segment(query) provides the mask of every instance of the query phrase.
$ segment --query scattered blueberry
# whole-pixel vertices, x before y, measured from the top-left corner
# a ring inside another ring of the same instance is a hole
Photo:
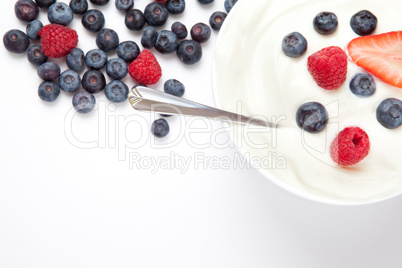
[[[173,31],[176,35],[178,39],[185,39],[187,37],[188,33],[188,31],[186,27],[183,23],[179,22],[174,22],[171,27],[172,33]]]
[[[136,43],[132,41],[127,41],[120,43],[118,47],[117,48],[117,53],[118,57],[122,59],[127,62],[131,62],[137,58],[140,53],[140,49]]]
[[[78,91],[81,85],[81,79],[79,75],[79,74],[72,70],[68,69],[60,74],[59,79],[59,85],[62,90],[66,92],[73,92]]]
[[[368,35],[372,34],[375,30],[377,25],[377,17],[369,11],[365,10],[362,10],[353,15],[350,21],[350,25],[354,32],[359,35],[362,36]]]
[[[118,47],[119,43],[119,39],[118,35],[114,30],[106,28],[104,28],[98,32],[96,39],[96,43],[99,48],[104,51],[107,52],[114,50]]]
[[[168,11],[172,14],[180,14],[184,12],[185,8],[185,0],[168,0],[167,4],[166,2],[166,7]]]
[[[284,37],[282,41],[282,49],[285,54],[286,55],[290,57],[295,58],[299,57],[304,54],[307,49],[307,41],[302,34],[301,34],[297,32],[292,32]]]
[[[326,35],[331,34],[336,31],[336,30],[338,26],[338,19],[336,15],[334,13],[330,12],[324,12],[326,11],[322,12],[316,15],[316,16],[313,20],[313,26],[316,31],[321,34]]]
[[[86,55],[85,56],[85,63],[88,68],[92,69],[99,70],[105,67],[108,59],[106,53],[103,51],[99,49],[93,49],[89,51],[88,51]]]
[[[134,0],[116,0],[115,3],[116,8],[120,11],[125,13],[131,9],[133,8],[134,4]]]
[[[182,97],[184,94],[185,90],[185,86],[179,81],[175,79],[168,79],[164,84],[164,91],[169,94],[179,97]]]
[[[198,0],[198,2],[204,5],[212,3],[214,0]]]
[[[310,133],[318,133],[322,131],[326,126],[328,122],[328,114],[324,106],[317,102],[308,102],[301,105],[298,109],[296,115],[296,121],[298,126],[302,129]]]
[[[94,109],[96,101],[94,96],[90,93],[86,91],[78,91],[74,96],[72,100],[73,106],[78,113],[80,113],[85,114],[90,112]]]
[[[225,9],[227,12],[228,14],[237,2],[237,0],[225,0],[224,5]]]
[[[169,132],[170,128],[168,123],[165,119],[161,118],[154,121],[151,128],[151,132],[154,136],[158,138],[162,138],[166,136]]]
[[[42,52],[42,46],[38,44],[37,44],[30,46],[28,50],[27,57],[29,62],[36,66],[39,66],[47,61],[48,57]]]
[[[90,0],[90,2],[94,4],[94,5],[103,6],[107,5],[109,2],[109,0]]]
[[[37,18],[39,13],[39,9],[36,3],[31,0],[20,0],[15,3],[14,8],[15,14],[17,18],[23,21],[28,22],[29,22],[36,19]]]
[[[48,20],[52,23],[59,24],[65,26],[69,25],[72,21],[74,16],[74,14],[70,7],[66,4],[61,2],[56,2],[49,7],[48,12]]]
[[[71,0],[69,4],[69,6],[73,12],[74,14],[81,15],[85,14],[86,11],[87,13],[88,8],[88,4],[87,0]]]
[[[179,45],[176,52],[178,57],[184,64],[189,65],[194,64],[200,60],[202,56],[202,49],[200,43],[196,41],[192,40],[183,40]]]
[[[26,32],[28,37],[32,40],[39,40],[40,38],[39,31],[43,28],[43,24],[38,20],[34,20],[29,23],[28,24],[26,28]]]
[[[161,53],[164,54],[168,54],[172,53],[177,50],[178,44],[178,40],[176,34],[175,35],[172,31],[164,30],[163,30],[158,33],[157,39],[155,45],[155,49]]]
[[[120,80],[124,78],[128,73],[128,67],[126,63],[123,59],[119,58],[113,58],[108,61],[106,67],[106,71],[109,77],[110,77],[115,80]]]
[[[30,43],[30,41],[27,35],[23,32],[19,30],[15,29],[11,30],[10,30],[4,34],[3,39],[3,43],[6,49],[10,52],[19,54],[23,53],[27,50]]]
[[[363,97],[367,97],[373,95],[376,89],[376,86],[372,76],[370,74],[366,73],[357,73],[352,79],[349,85],[351,91],[356,95]]]
[[[164,25],[168,18],[169,13],[166,7],[160,3],[156,2],[152,2],[145,7],[144,14],[146,20],[149,26],[160,26]]]
[[[67,66],[71,69],[77,72],[82,71],[85,67],[85,56],[83,51],[79,48],[75,48],[70,51],[71,52],[67,55],[66,60]]]
[[[98,93],[103,90],[106,84],[106,81],[104,76],[103,73],[97,70],[89,70],[84,73],[84,74],[81,81],[82,85],[89,93],[93,94]]]
[[[43,81],[39,86],[38,90],[38,94],[40,98],[44,101],[48,102],[52,102],[55,101],[60,94],[60,88],[58,84],[56,82],[52,81]]]
[[[48,81],[49,80],[53,80],[58,78],[60,74],[60,69],[59,65],[53,62],[46,62],[39,66],[39,67],[37,71],[39,77],[44,80]]]
[[[200,43],[203,43],[208,41],[211,35],[211,28],[207,25],[203,23],[197,23],[191,28],[190,32],[192,39]]]
[[[126,13],[125,18],[125,24],[128,29],[137,31],[141,30],[144,26],[146,22],[144,15],[142,11],[137,9],[131,9]]]
[[[82,25],[88,30],[92,32],[97,32],[101,30],[104,27],[105,23],[105,19],[103,13],[99,10],[95,9],[91,9],[84,13],[81,20]]]
[[[147,26],[142,32],[141,43],[144,48],[150,49],[154,47],[158,36],[158,32],[155,27],[151,26]]]
[[[124,83],[118,80],[114,80],[112,81],[106,85],[105,90],[105,94],[108,100],[112,102],[119,103],[126,101],[128,96],[129,90],[128,86]]]
[[[38,7],[47,9],[50,6],[56,2],[56,0],[35,0],[36,3]]]
[[[390,98],[383,100],[379,105],[376,111],[376,115],[378,122],[386,128],[390,129],[394,129],[398,127],[402,124],[402,101],[398,99],[394,98]]]
[[[222,26],[223,23],[226,18],[227,14],[223,12],[217,11],[211,15],[209,19],[209,23],[212,29],[218,31],[219,31]]]

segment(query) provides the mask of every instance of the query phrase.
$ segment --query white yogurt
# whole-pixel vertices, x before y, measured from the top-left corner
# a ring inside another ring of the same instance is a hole
[[[401,0],[335,0],[327,1],[317,0],[303,1],[281,0],[240,0],[222,28],[216,48],[213,77],[219,106],[224,109],[249,115],[261,115],[271,120],[273,116],[287,118],[279,122],[280,126],[276,131],[268,130],[263,133],[252,133],[237,125],[232,126],[232,132],[240,150],[252,157],[263,158],[268,154],[286,162],[286,168],[271,165],[261,172],[269,174],[273,180],[286,185],[300,193],[306,193],[337,202],[358,203],[376,200],[397,194],[402,191],[402,129],[389,130],[380,125],[376,119],[375,112],[379,103],[386,98],[391,97],[402,99],[402,89],[391,86],[374,77],[377,89],[373,97],[361,98],[353,94],[349,88],[349,83],[354,74],[365,71],[349,61],[347,79],[341,88],[328,92],[317,85],[307,70],[307,56],[327,46],[338,46],[345,50],[349,41],[357,37],[349,25],[350,18],[357,12],[364,9],[369,10],[379,18],[375,34],[398,30],[402,30],[402,18],[400,14],[402,4]],[[329,146],[339,131],[348,126],[358,126],[368,133],[371,144],[370,154],[356,166],[347,168],[336,165],[329,156]],[[326,106],[330,119],[327,127],[322,133],[314,134],[303,132],[297,127],[295,117],[298,106],[309,101],[317,101]],[[297,59],[286,57],[281,49],[281,43],[284,36],[294,30],[303,34],[308,42],[307,52],[301,57]],[[321,11],[329,11],[337,14],[339,25],[335,33],[327,36],[321,35],[314,30],[312,23],[314,17]],[[254,144],[266,144],[267,148],[260,149],[244,141],[248,134]],[[241,112],[238,108],[241,100]]]

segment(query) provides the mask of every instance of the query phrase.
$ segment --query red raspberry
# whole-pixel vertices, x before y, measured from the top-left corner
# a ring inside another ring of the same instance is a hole
[[[330,149],[331,158],[340,165],[345,166],[349,166],[354,165],[358,163],[362,160],[368,155],[370,148],[370,143],[369,138],[365,131],[364,131],[358,127],[345,127],[337,136],[331,144]]]
[[[332,46],[323,49],[315,53],[308,57],[308,70],[311,74],[318,85],[323,88],[327,90],[331,90],[339,88],[343,84],[346,79],[347,69],[347,57],[344,51],[340,47]]]
[[[42,50],[45,55],[49,57],[55,58],[59,58],[67,55],[71,50],[77,46],[78,40],[78,36],[75,30],[61,25],[53,24],[46,25],[40,30],[39,35],[41,36]]]
[[[150,50],[144,49],[139,55],[129,66],[129,72],[130,76],[134,78],[138,82],[145,85],[151,85],[157,83],[162,75],[162,71],[160,66],[157,60]]]

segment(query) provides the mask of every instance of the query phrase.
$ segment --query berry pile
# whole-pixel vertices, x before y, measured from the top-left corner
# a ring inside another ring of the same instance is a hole
[[[218,32],[228,14],[217,10],[209,17],[209,25],[202,23],[197,23],[188,30],[184,24],[178,21],[172,24],[169,29],[158,29],[165,26],[169,16],[184,13],[186,6],[185,0],[150,0],[143,11],[134,8],[134,0],[115,0],[114,6],[117,10],[125,15],[124,24],[129,30],[141,32],[140,41],[143,50],[134,40],[120,42],[118,33],[112,29],[105,28],[105,17],[103,13],[97,6],[105,6],[109,4],[109,0],[89,0],[90,4],[85,0],[70,0],[68,4],[54,0],[17,0],[14,9],[16,17],[27,24],[25,32],[15,29],[6,32],[3,37],[4,46],[9,52],[21,54],[27,52],[28,61],[38,68],[37,74],[43,81],[38,88],[38,94],[41,99],[47,102],[52,102],[56,100],[62,91],[73,93],[72,103],[77,112],[85,114],[91,112],[95,106],[96,100],[94,94],[104,91],[107,99],[112,102],[118,103],[126,101],[129,90],[128,86],[121,80],[129,74],[137,83],[144,85],[156,84],[162,76],[162,69],[153,50],[162,54],[169,54],[176,53],[178,59],[186,65],[191,65],[200,61],[202,56],[202,44],[208,41],[211,35],[211,28]],[[82,26],[88,31],[96,34],[96,47],[86,52],[79,48],[79,38],[77,32],[69,26],[75,18],[80,18]],[[165,92],[181,97],[184,93],[184,85],[175,79],[171,79],[165,82],[164,88]],[[156,137],[165,137],[169,131],[169,126],[165,119],[156,120],[151,131]],[[50,60],[54,58],[64,58],[68,69],[62,71],[59,65]],[[238,0],[225,0],[222,6],[229,12]],[[37,19],[41,10],[46,12],[49,24],[42,22]],[[198,0],[197,5],[208,5],[215,0]],[[103,69],[111,80],[108,84]],[[109,58],[111,53],[116,52],[117,57]]]

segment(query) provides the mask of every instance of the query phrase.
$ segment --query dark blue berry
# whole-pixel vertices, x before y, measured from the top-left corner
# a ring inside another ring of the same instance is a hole
[[[53,62],[46,62],[39,66],[39,67],[37,71],[38,76],[42,79],[45,80],[53,80],[58,78],[60,74],[60,69],[59,65]]]
[[[140,53],[140,49],[136,43],[132,41],[126,41],[121,43],[120,43],[117,49],[117,53],[118,57],[122,59],[127,62],[131,62],[137,58]]]
[[[20,54],[25,52],[28,48],[30,43],[30,41],[27,35],[23,32],[19,30],[13,29],[14,30],[10,30],[4,34],[3,39],[3,43],[6,49],[11,52],[14,53]]]
[[[297,32],[292,32],[284,37],[282,41],[282,50],[285,54],[286,55],[290,57],[295,58],[299,57],[304,54],[307,49],[307,41],[302,34],[301,34]]]
[[[38,7],[47,9],[50,6],[56,2],[56,0],[35,0],[36,3]]]
[[[331,34],[336,31],[336,30],[338,26],[338,19],[336,15],[334,13],[330,12],[324,12],[326,11],[322,12],[316,15],[316,16],[313,20],[313,26],[316,31],[321,34],[326,35]]]
[[[168,79],[164,84],[164,91],[169,94],[179,97],[182,97],[184,94],[185,90],[185,86],[179,81],[175,79]]]
[[[377,17],[369,11],[365,10],[362,10],[353,15],[350,21],[350,25],[353,31],[357,34],[361,36],[369,35],[373,33],[375,31],[377,24]]]
[[[71,0],[69,4],[69,6],[75,15],[76,14],[81,15],[85,14],[86,11],[87,13],[88,8],[88,4],[87,0]]]
[[[154,136],[158,138],[162,138],[166,136],[169,133],[170,129],[168,122],[165,119],[161,118],[154,121],[151,128],[151,132]]]
[[[237,2],[237,0],[225,0],[224,5],[225,9],[227,12],[228,14]]]
[[[191,28],[190,32],[192,39],[200,43],[203,43],[208,41],[211,35],[211,28],[207,25],[203,23],[197,23]]]
[[[128,29],[132,30],[137,31],[141,30],[144,26],[146,22],[144,15],[142,11],[137,9],[131,9],[126,13],[125,18],[125,24]]]
[[[65,26],[69,25],[72,21],[74,16],[74,14],[70,7],[67,4],[63,3],[56,2],[49,7],[48,12],[48,20],[52,23],[59,24]]]
[[[99,70],[105,67],[108,59],[106,53],[103,51],[99,49],[94,49],[89,51],[88,51],[86,55],[85,56],[85,63],[88,68],[92,69]]]
[[[215,0],[198,0],[198,2],[204,5],[206,5],[211,3]]]
[[[394,98],[390,98],[383,100],[379,105],[376,111],[376,115],[378,122],[386,128],[390,129],[394,129],[398,127],[402,124],[402,101],[398,99]]]
[[[68,69],[60,74],[59,79],[59,85],[62,90],[66,92],[74,92],[78,90],[81,86],[81,79],[79,75],[79,74],[72,70]]]
[[[150,49],[154,47],[158,36],[158,32],[155,27],[151,26],[148,26],[143,30],[141,40],[141,45],[145,48]]]
[[[78,113],[85,114],[90,112],[94,109],[96,101],[94,96],[90,93],[86,91],[78,91],[74,96],[72,100],[73,106]]]
[[[133,8],[134,4],[134,0],[116,0],[115,3],[116,8],[120,11],[125,13],[131,9]]]
[[[166,7],[168,11],[172,14],[180,14],[184,12],[185,8],[185,0],[168,0],[167,4],[166,2]]]
[[[70,51],[71,52],[67,55],[66,60],[67,66],[71,69],[77,72],[78,72],[82,71],[85,67],[85,56],[83,51],[79,48],[75,48]]]
[[[128,96],[129,90],[128,86],[124,83],[118,80],[114,80],[107,84],[105,88],[105,94],[108,100],[112,102],[119,103],[126,101]]]
[[[23,21],[28,22],[29,22],[36,19],[37,18],[39,13],[39,9],[36,3],[31,0],[20,0],[15,3],[14,8],[15,14],[17,18]]]
[[[324,106],[317,102],[308,102],[301,105],[298,109],[296,113],[296,121],[298,126],[302,129],[310,133],[318,133],[322,131],[326,126],[328,122],[328,114]]]
[[[93,94],[98,93],[103,90],[106,84],[106,81],[104,76],[103,73],[97,70],[89,70],[84,73],[84,74],[81,81],[82,86],[90,93]]]
[[[197,62],[201,59],[202,55],[202,49],[200,43],[196,41],[192,40],[183,40],[179,45],[176,52],[178,57],[184,64],[189,65],[195,64]]]
[[[97,32],[101,30],[104,27],[105,23],[105,19],[103,14],[100,10],[92,9],[84,13],[81,20],[82,25],[88,30],[92,32]]]
[[[212,29],[218,31],[219,31],[222,26],[223,23],[226,18],[227,14],[223,12],[217,11],[211,15],[209,19],[209,23]]]
[[[174,22],[171,27],[172,33],[173,31],[176,35],[178,39],[185,39],[187,37],[188,33],[188,31],[185,25],[180,22]]]
[[[39,86],[38,90],[38,94],[40,98],[44,101],[48,102],[52,102],[55,101],[60,94],[60,88],[58,84],[56,82],[52,81],[43,81]]]
[[[106,71],[109,77],[110,77],[115,80],[120,80],[124,78],[128,73],[128,67],[125,61],[120,58],[113,58],[108,61],[106,67]]]
[[[44,54],[42,50],[42,46],[37,44],[36,44],[29,47],[27,55],[28,61],[32,63],[33,65],[38,66],[39,66],[47,61],[48,57],[45,55]]]
[[[90,2],[94,4],[94,5],[103,6],[107,5],[109,2],[109,0],[90,0]]]
[[[105,52],[108,52],[114,50],[118,47],[119,43],[119,39],[118,35],[114,30],[106,28],[104,28],[98,32],[96,39],[96,43],[99,48]]]
[[[157,39],[155,45],[155,49],[161,53],[164,54],[168,54],[172,53],[177,49],[178,45],[178,40],[176,34],[175,35],[172,31],[164,30],[163,30],[158,33]]]
[[[28,37],[32,40],[39,40],[40,38],[39,31],[43,28],[43,24],[38,20],[34,20],[29,23],[28,24],[26,28],[26,32]]]
[[[370,74],[364,73],[357,73],[352,79],[349,85],[351,91],[356,95],[363,97],[367,97],[372,95],[375,93],[376,87],[375,83],[372,76]]]
[[[169,13],[166,7],[160,3],[156,2],[154,2],[147,5],[144,11],[144,15],[148,25],[153,26],[160,26],[164,25],[168,18]]]

